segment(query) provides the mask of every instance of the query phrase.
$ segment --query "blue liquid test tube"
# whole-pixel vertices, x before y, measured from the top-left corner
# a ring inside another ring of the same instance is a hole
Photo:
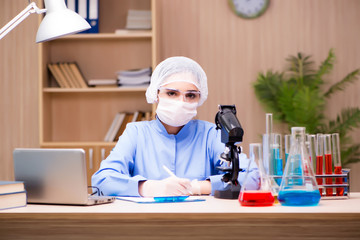
[[[272,148],[272,152],[274,171],[274,175],[278,176],[282,176],[283,174],[283,167],[282,150],[281,152],[282,147],[281,134],[273,134]],[[276,178],[276,181],[279,186],[281,183],[281,178]]]
[[[285,142],[284,146],[285,158],[285,162],[286,164],[287,160],[290,150],[291,144],[291,136],[290,134],[286,134],[284,137],[284,144]]]

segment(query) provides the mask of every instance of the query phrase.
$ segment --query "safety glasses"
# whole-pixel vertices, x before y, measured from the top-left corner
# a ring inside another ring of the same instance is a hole
[[[200,100],[200,92],[195,90],[185,91],[181,91],[177,89],[168,88],[162,87],[160,87],[159,90],[159,94],[161,97],[165,97],[169,99],[179,100],[179,99],[183,98],[183,101],[192,103],[197,102]]]

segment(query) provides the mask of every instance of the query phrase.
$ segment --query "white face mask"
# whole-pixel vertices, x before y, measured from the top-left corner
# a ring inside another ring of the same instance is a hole
[[[197,102],[193,103],[186,102],[182,101],[169,99],[165,98],[159,98],[159,102],[156,111],[157,115],[160,120],[168,125],[176,127],[182,126],[188,123],[192,118],[196,116],[198,103]]]

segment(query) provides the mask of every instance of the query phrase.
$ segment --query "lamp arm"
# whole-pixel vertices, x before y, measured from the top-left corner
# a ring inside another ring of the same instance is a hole
[[[1,39],[6,35],[20,23],[25,19],[31,14],[34,13],[41,14],[46,12],[46,9],[40,9],[37,7],[35,2],[32,2],[22,11],[15,17],[3,27],[0,30],[0,39]]]

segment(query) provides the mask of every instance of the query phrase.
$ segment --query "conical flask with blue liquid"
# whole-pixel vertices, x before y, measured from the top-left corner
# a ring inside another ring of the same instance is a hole
[[[283,205],[288,206],[314,206],[318,204],[321,198],[312,165],[309,158],[309,154],[305,144],[305,127],[291,127],[291,145],[289,154],[287,159],[278,197],[279,202]]]

